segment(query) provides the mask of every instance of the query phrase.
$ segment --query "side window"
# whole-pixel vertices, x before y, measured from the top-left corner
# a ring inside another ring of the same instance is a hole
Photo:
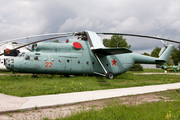
[[[24,53],[23,52],[20,56],[20,57],[24,57]]]
[[[38,56],[34,56],[34,60],[38,60]]]
[[[30,56],[26,56],[25,59],[26,60],[30,60]]]

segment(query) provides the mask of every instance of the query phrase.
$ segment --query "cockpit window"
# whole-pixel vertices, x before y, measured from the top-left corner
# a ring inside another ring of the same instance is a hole
[[[23,51],[22,55],[21,53],[19,57],[24,57],[24,53],[25,54]]]
[[[16,50],[10,51],[10,49],[6,49],[5,51],[4,49],[4,56],[19,56],[17,55],[21,52],[18,50]],[[9,51],[11,52],[8,52]]]

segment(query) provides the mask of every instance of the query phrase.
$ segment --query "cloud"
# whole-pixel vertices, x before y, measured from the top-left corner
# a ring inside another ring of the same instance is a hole
[[[171,25],[172,29],[174,29],[180,32],[180,20],[179,20],[175,22]]]
[[[59,32],[66,32],[88,30],[99,32],[120,32],[140,34],[153,36],[157,34],[163,37],[172,39],[179,40],[180,36],[180,19],[179,12],[180,14],[179,0],[145,0],[135,0],[94,0],[89,1],[77,0],[74,1],[70,0],[33,0],[12,0],[4,1],[0,0],[0,41],[13,38],[32,35],[37,34],[52,33]],[[132,45],[132,49],[135,50],[151,49],[161,45],[160,41],[149,40],[145,40],[141,38],[137,38],[127,37],[127,41]]]
[[[76,17],[78,18],[72,19],[70,18],[66,20],[64,24],[62,25],[61,26],[59,30],[59,32],[64,31],[69,31],[67,30],[73,31],[77,31],[82,30],[80,31],[87,30],[95,30],[96,28],[100,29],[98,28],[103,28],[103,25],[100,25],[100,22],[98,20],[94,21],[90,20],[92,19],[86,18]]]

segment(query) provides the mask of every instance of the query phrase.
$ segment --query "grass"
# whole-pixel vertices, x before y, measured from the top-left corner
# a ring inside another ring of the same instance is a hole
[[[143,71],[128,71],[126,72],[135,73],[145,73],[143,72],[148,73],[152,72],[155,73],[164,73],[165,71],[166,70],[160,69],[150,69],[147,68],[143,69]],[[167,71],[169,73],[177,73],[177,71],[175,72],[171,70],[172,71]],[[179,73],[180,73],[180,72],[179,71]]]
[[[145,68],[147,69],[143,69],[143,71],[126,71],[128,72],[137,73],[141,73],[146,72],[146,73],[150,72],[157,73],[164,73],[165,70],[161,69],[151,69]]]
[[[28,96],[46,95],[53,94],[65,93],[76,92],[84,91],[97,90],[107,89],[122,88],[129,87],[142,86],[149,85],[166,84],[171,83],[180,82],[179,76],[177,75],[134,75],[132,72],[128,71],[128,72],[118,76],[115,79],[111,80],[107,79],[104,77],[83,76],[75,76],[67,78],[62,76],[60,76],[60,77],[56,75],[52,78],[45,75],[41,75],[40,74],[38,78],[31,78],[31,76],[30,75],[26,75],[22,76],[18,75],[12,76],[14,75],[4,76],[0,76],[0,93],[2,93],[10,95],[23,97]]]
[[[158,94],[163,95],[167,97],[170,97],[170,100],[179,100],[179,101],[171,101],[167,102],[163,101],[147,103],[148,102],[137,105],[131,104],[126,105],[120,103],[123,103],[119,100],[115,100],[106,106],[102,109],[94,109],[93,107],[88,111],[82,111],[73,113],[72,115],[64,118],[59,118],[55,120],[120,120],[118,119],[127,120],[179,120],[180,118],[180,93],[180,89],[177,90],[171,90],[163,92],[158,93]],[[45,118],[48,120],[50,119]]]

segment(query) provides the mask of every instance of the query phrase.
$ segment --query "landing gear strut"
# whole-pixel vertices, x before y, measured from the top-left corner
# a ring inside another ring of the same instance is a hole
[[[32,78],[38,78],[38,76],[34,74],[33,73]]]
[[[114,79],[114,74],[112,72],[108,72],[107,74],[106,72],[106,78],[109,79]]]
[[[114,74],[111,72],[107,72],[107,71],[101,62],[97,55],[95,54],[96,57],[102,67],[106,74],[105,74],[101,76],[106,76],[107,79],[114,79]],[[94,72],[94,73],[98,74],[95,72]]]

